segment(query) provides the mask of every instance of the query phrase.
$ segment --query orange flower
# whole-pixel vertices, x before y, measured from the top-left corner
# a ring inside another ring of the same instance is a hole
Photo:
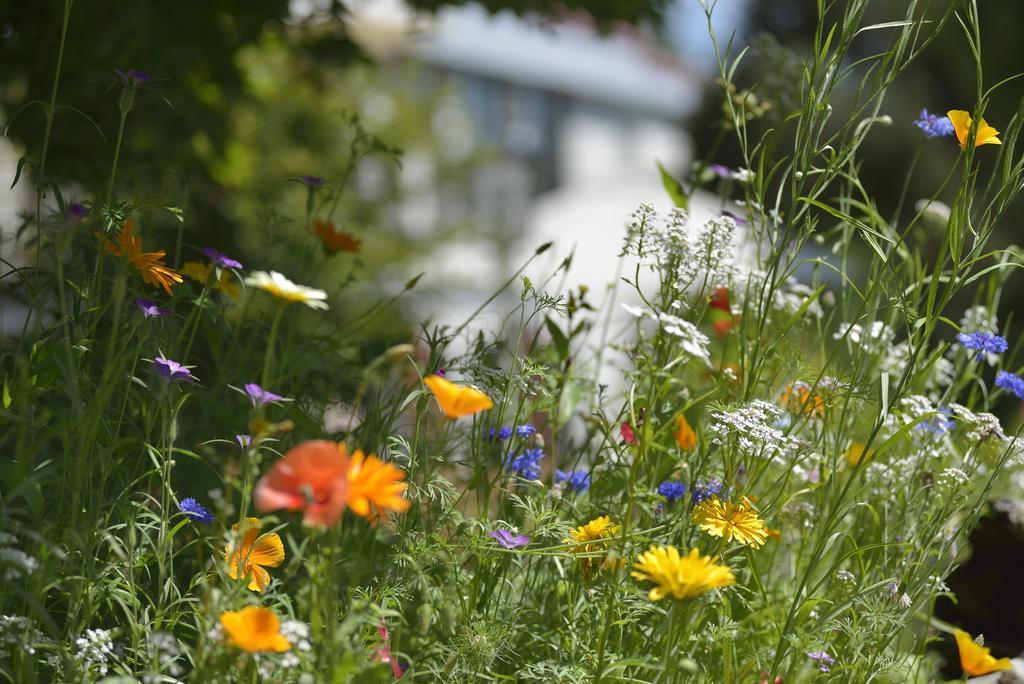
[[[270,576],[263,566],[278,567],[285,559],[283,543],[277,533],[259,534],[262,524],[258,518],[246,518],[244,531],[240,545],[236,548],[232,541],[226,547],[225,561],[228,567],[228,574],[232,579],[249,578],[248,589],[262,592],[270,582]],[[231,530],[237,533],[240,524],[234,524]]]
[[[973,640],[969,633],[956,628],[954,634],[958,648],[961,665],[965,674],[972,676],[979,676],[999,671],[1012,669],[1013,665],[1008,658],[995,659],[990,653],[990,649],[979,644]]]
[[[866,449],[864,444],[854,441],[849,446],[844,455],[848,463],[851,467],[855,467],[863,461],[868,462],[874,458],[875,451]]]
[[[302,443],[288,450],[257,483],[254,492],[256,510],[264,512],[280,509],[305,510],[303,524],[321,527],[329,527],[336,523],[346,507],[349,487],[347,477],[350,467],[350,460],[345,446],[328,440],[310,440]]]
[[[239,611],[227,611],[221,614],[220,621],[232,645],[251,653],[270,651],[281,653],[290,650],[291,645],[285,637],[280,634],[280,620],[272,610],[258,606],[248,606]]]
[[[472,387],[455,384],[437,375],[432,375],[424,379],[424,383],[435,397],[441,409],[449,419],[456,419],[493,408],[493,402],[486,394]]]
[[[788,385],[780,396],[780,403],[791,413],[798,415],[802,413],[813,418],[823,417],[826,407],[825,401],[821,395],[812,392],[809,385],[805,382],[797,381]]]
[[[361,240],[357,238],[352,234],[346,231],[336,230],[333,222],[325,222],[317,218],[314,223],[314,231],[316,236],[324,247],[329,253],[345,252],[358,253],[361,248]]]
[[[201,284],[205,285],[214,269],[214,264],[195,261],[189,261],[181,265],[181,274]],[[216,283],[213,284],[213,289],[223,292],[233,299],[238,299],[240,292],[239,287],[233,280],[227,269],[223,269]]]
[[[403,481],[405,475],[402,470],[390,463],[385,462],[372,455],[366,456],[358,449],[353,453],[348,474],[348,504],[353,512],[372,521],[387,511],[403,512],[409,508],[410,503],[404,496],[407,486]]]
[[[680,413],[675,418],[676,429],[674,435],[676,443],[681,450],[691,451],[697,448],[697,435],[687,420],[684,414]]]
[[[954,128],[955,133],[962,149],[966,149],[966,138],[971,128],[973,121],[969,112],[962,110],[951,110],[946,114]],[[978,126],[974,146],[976,147],[987,144],[1002,145],[998,138],[999,132],[991,126],[982,118]]]
[[[182,282],[182,277],[162,262],[166,252],[162,250],[154,252],[142,252],[141,238],[133,236],[133,219],[127,219],[115,243],[109,240],[104,240],[104,252],[110,254],[122,257],[129,261],[138,271],[144,282],[155,287],[162,287],[170,296],[174,285]]]

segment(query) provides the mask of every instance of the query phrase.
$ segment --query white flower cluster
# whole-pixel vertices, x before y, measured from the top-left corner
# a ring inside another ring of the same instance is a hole
[[[699,266],[700,274],[704,287],[711,289],[728,286],[733,279],[734,267],[733,237],[737,227],[734,219],[727,214],[709,219],[702,227],[693,248],[694,266]],[[682,288],[686,283],[679,283]]]
[[[0,661],[7,661],[15,649],[23,650],[30,655],[34,655],[36,651],[35,644],[39,643],[44,637],[33,621],[26,617],[20,616],[0,615]]]
[[[790,315],[794,315],[811,296],[815,292],[812,288],[799,282],[793,277],[789,277],[774,293],[774,306]],[[816,299],[811,301],[806,310],[806,314],[819,319],[824,315],[820,302]]]
[[[142,676],[143,684],[155,684],[168,681],[166,675],[177,681],[185,674],[185,668],[182,662],[182,650],[178,641],[171,633],[157,631],[149,635],[148,642],[150,659],[159,664],[159,672]]]
[[[837,571],[836,576],[839,581],[846,584],[855,585],[856,583],[856,579],[855,575],[851,572],[842,568],[841,570]]]
[[[947,358],[939,356],[929,368],[924,378],[924,388],[930,397],[937,398],[943,389],[951,384],[954,379],[954,363]],[[889,347],[888,351],[881,363],[881,369],[889,374],[891,385],[897,383],[910,362],[911,356],[911,350],[907,341],[903,341]],[[917,361],[920,367],[927,358],[922,354],[918,354]]]
[[[891,344],[894,334],[892,330],[881,321],[873,321],[867,329],[863,328],[860,324],[844,322],[840,324],[837,332],[832,335],[835,340],[842,340],[845,336],[850,345],[863,348],[869,353],[874,353]]]
[[[76,657],[82,668],[86,670],[94,670],[101,676],[105,676],[108,671],[108,663],[113,655],[113,643],[111,638],[112,630],[98,629],[87,629],[83,635],[75,640],[75,645],[78,650]]]
[[[953,411],[955,416],[969,429],[967,436],[968,440],[975,442],[991,439],[1002,442],[1007,441],[998,418],[991,413],[983,412],[974,413],[959,403],[951,403],[950,407]]]
[[[7,547],[0,547],[0,569],[2,569],[3,578],[7,581],[14,581],[32,574],[38,567],[38,563],[37,559],[18,549]]]
[[[689,356],[699,359],[709,366],[711,365],[710,354],[710,339],[705,335],[693,324],[676,316],[662,312],[657,315],[663,331],[679,338],[681,347]]]
[[[943,487],[954,488],[966,484],[969,480],[969,476],[962,469],[955,467],[946,467],[939,475],[937,479],[938,484]]]
[[[730,438],[735,438],[740,448],[766,458],[781,458],[785,452],[798,450],[801,445],[799,441],[786,435],[776,425],[783,419],[783,412],[773,404],[759,400],[755,400],[732,411],[711,411],[709,429],[715,435],[714,442],[719,445],[723,444]]]
[[[297,667],[300,663],[300,658],[297,652],[308,653],[312,650],[312,645],[309,639],[310,632],[309,627],[306,623],[295,620],[287,620],[281,624],[280,632],[292,645],[294,650],[288,651],[282,658],[281,665],[285,668],[292,668]]]

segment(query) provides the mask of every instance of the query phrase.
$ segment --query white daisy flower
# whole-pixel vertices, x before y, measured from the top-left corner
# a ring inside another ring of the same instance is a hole
[[[326,301],[327,295],[325,291],[299,285],[291,281],[283,275],[275,271],[269,273],[262,271],[256,271],[246,278],[245,283],[268,292],[276,297],[291,302],[301,302],[314,309],[327,309],[328,305]]]

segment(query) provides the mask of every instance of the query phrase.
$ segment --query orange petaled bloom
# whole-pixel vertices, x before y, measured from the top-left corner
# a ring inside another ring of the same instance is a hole
[[[258,606],[249,606],[237,611],[227,611],[221,614],[220,622],[231,644],[250,653],[270,651],[281,653],[290,650],[291,645],[285,637],[280,634],[280,620],[272,610]]]
[[[281,509],[293,511],[304,510],[303,522],[308,525],[325,528],[334,525],[341,516],[346,506],[349,489],[348,478],[351,462],[345,446],[328,440],[310,440],[293,447],[264,474],[255,487],[254,494],[256,509],[264,512]]]
[[[493,408],[493,402],[487,395],[473,387],[463,385],[459,385],[437,375],[432,375],[424,379],[424,383],[435,397],[443,413],[452,420],[471,415]]]
[[[284,560],[285,556],[283,544],[277,533],[260,534],[262,523],[258,518],[247,518],[241,541],[236,548],[235,542],[229,542],[226,548],[225,561],[228,567],[228,574],[232,579],[249,578],[248,589],[262,592],[270,582],[270,575],[263,567],[278,567]],[[233,532],[238,533],[239,523],[232,527]],[[235,534],[235,540],[239,535]]]
[[[973,122],[969,112],[961,110],[951,110],[946,114],[954,128],[955,133],[962,149],[966,149],[966,139]],[[1002,145],[998,138],[999,132],[991,126],[982,118],[979,123],[974,143],[975,147],[987,144]]]
[[[689,423],[684,415],[680,413],[675,418],[676,429],[674,434],[675,440],[679,448],[684,451],[691,451],[697,448],[697,435]]]
[[[317,238],[329,253],[345,252],[358,253],[361,248],[361,240],[348,232],[336,229],[333,223],[316,219],[314,223],[314,231]]]
[[[979,644],[973,640],[969,633],[956,628],[954,634],[958,648],[961,665],[965,674],[972,676],[979,676],[998,671],[1013,669],[1011,661],[1007,658],[996,659],[990,653],[990,649]]]
[[[109,240],[104,240],[104,252],[125,258],[138,271],[144,282],[155,287],[162,287],[168,294],[172,294],[172,288],[177,284],[182,282],[182,277],[162,262],[166,252],[162,250],[154,252],[142,252],[141,238],[133,236],[133,219],[127,219],[115,243]]]
[[[867,450],[864,444],[855,441],[851,443],[844,455],[849,465],[855,467],[863,461],[868,462],[874,458],[874,450]]]
[[[410,503],[404,496],[407,486],[403,481],[405,473],[393,464],[382,461],[374,455],[365,456],[358,450],[353,453],[348,474],[348,505],[353,512],[372,521],[388,511],[403,512],[409,508]]]
[[[716,498],[711,498],[700,503],[692,512],[692,519],[706,532],[712,536],[728,541],[733,539],[757,549],[764,544],[768,535],[764,522],[759,518],[756,512],[749,508],[746,501],[740,504],[720,501]]]
[[[804,414],[813,418],[821,418],[824,414],[826,405],[821,395],[812,392],[810,387],[807,383],[799,381],[788,385],[780,396],[780,402],[789,412],[797,415]]]

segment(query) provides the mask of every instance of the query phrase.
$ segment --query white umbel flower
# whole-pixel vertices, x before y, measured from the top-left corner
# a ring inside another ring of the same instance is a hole
[[[328,305],[326,301],[327,295],[325,291],[307,287],[296,284],[280,273],[275,271],[268,272],[262,271],[256,271],[246,278],[245,283],[268,292],[276,297],[291,302],[301,302],[314,309],[327,309]]]

